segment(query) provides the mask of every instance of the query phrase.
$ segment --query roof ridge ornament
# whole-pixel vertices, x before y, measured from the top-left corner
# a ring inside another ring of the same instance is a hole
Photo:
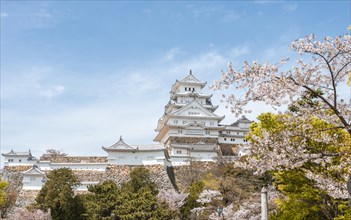
[[[190,68],[190,75],[192,75],[192,70]]]

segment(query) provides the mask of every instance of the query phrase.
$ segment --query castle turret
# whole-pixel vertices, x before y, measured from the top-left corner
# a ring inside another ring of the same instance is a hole
[[[206,86],[206,82],[199,81],[190,71],[189,75],[179,81],[177,80],[171,89],[169,101],[165,107],[164,115],[159,120],[156,130],[158,133],[155,139],[166,147],[170,159],[174,165],[181,164],[185,161],[192,159],[204,161],[212,161],[217,157],[218,149],[217,143],[220,129],[224,129],[219,124],[224,118],[224,116],[219,116],[214,113],[218,106],[213,106],[211,100],[212,94],[203,94],[202,89]]]

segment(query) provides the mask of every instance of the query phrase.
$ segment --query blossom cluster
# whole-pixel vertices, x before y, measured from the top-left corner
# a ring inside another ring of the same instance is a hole
[[[339,173],[344,176],[337,181],[331,177],[306,170],[306,177],[315,181],[318,187],[326,191],[335,198],[346,198],[345,183],[351,172],[351,158],[350,140],[342,142],[338,132],[327,132],[332,130],[344,129],[351,138],[351,100],[345,100],[346,79],[351,72],[351,36],[347,34],[333,38],[325,37],[321,42],[312,34],[291,43],[290,49],[301,55],[303,59],[298,59],[295,64],[287,68],[286,65],[290,63],[288,58],[282,59],[279,63],[273,64],[267,63],[261,64],[256,61],[244,63],[241,70],[237,70],[230,64],[219,80],[211,87],[215,90],[232,88],[242,90],[245,94],[237,93],[223,96],[231,110],[236,116],[249,112],[247,105],[252,102],[261,101],[274,108],[288,104],[295,109],[286,113],[287,117],[280,117],[281,122],[285,127],[275,133],[263,130],[259,135],[252,134],[250,146],[252,150],[251,155],[248,159],[248,167],[256,169],[256,173],[263,173],[270,170],[283,170],[301,168],[307,163],[318,164],[323,167],[327,167],[327,171]],[[312,122],[317,119],[331,126],[316,129]]]

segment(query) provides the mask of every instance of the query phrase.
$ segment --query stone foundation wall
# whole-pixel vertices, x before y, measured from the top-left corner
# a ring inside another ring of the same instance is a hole
[[[214,170],[218,168],[218,163],[214,162],[209,162],[191,161],[189,166],[174,166],[173,169],[175,177],[175,181],[178,188],[183,193],[194,180],[199,180],[210,172],[214,172]]]
[[[32,168],[34,166],[30,165],[28,166],[5,166],[4,169],[5,171],[20,172],[26,171]]]
[[[73,170],[74,175],[78,178],[78,180],[82,182],[85,181],[95,181],[102,182],[104,181],[101,181],[106,179],[105,177],[106,175],[104,171],[85,170],[84,170]]]
[[[15,205],[15,207],[22,207],[24,208],[34,203],[37,196],[39,192],[39,190],[21,190],[19,194],[18,195]]]
[[[239,150],[237,145],[235,144],[221,144],[223,143],[219,144],[221,151],[223,156],[237,156],[238,154],[238,150]]]
[[[110,179],[115,181],[118,185],[120,185],[130,179],[130,173],[134,168],[139,167],[143,167],[147,168],[150,172],[151,179],[155,182],[159,190],[164,189],[164,190],[173,189],[172,183],[171,182],[167,174],[165,167],[162,165],[156,165],[138,166],[116,165],[108,165],[106,169],[105,177],[104,180]]]

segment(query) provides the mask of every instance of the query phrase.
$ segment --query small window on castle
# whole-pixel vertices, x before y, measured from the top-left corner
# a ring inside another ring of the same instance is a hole
[[[174,120],[174,124],[178,124],[178,120]]]
[[[210,131],[206,131],[206,134],[209,135],[210,133]]]
[[[30,181],[35,181],[36,179],[36,177],[34,176],[30,176]]]
[[[182,132],[182,130],[178,130],[178,133],[181,134]]]
[[[20,160],[19,158],[19,162],[22,162],[21,158]]]
[[[195,88],[192,88],[192,91],[195,91]]]
[[[187,87],[185,87],[185,91],[187,91]]]
[[[181,150],[177,150],[176,153],[178,154],[182,154],[182,151]]]
[[[224,141],[226,141],[226,138],[224,138]]]

